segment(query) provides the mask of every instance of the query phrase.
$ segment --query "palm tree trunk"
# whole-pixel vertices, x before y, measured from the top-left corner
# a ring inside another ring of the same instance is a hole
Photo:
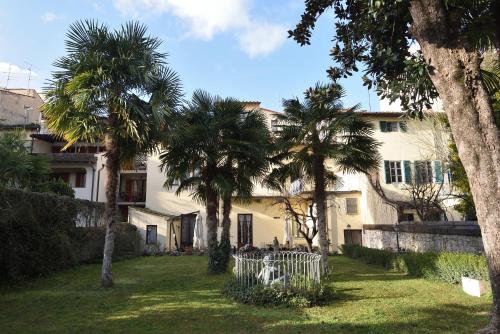
[[[328,260],[329,244],[327,231],[326,208],[325,174],[324,159],[322,156],[313,155],[313,162],[314,188],[314,201],[317,207],[317,225],[320,244],[321,259],[322,265],[322,273],[328,273]]]
[[[215,274],[219,273],[219,269],[220,261],[218,254],[217,229],[217,195],[215,191],[208,186],[207,185],[206,196],[207,227],[207,232],[208,264],[208,274]]]
[[[109,136],[107,136],[106,141],[106,163],[107,179],[105,192],[107,201],[105,205],[106,230],[104,247],[101,280],[101,287],[109,287],[113,286],[112,268],[112,258],[114,246],[114,226],[117,219],[117,202],[118,184],[119,162],[119,153],[116,139]]]
[[[222,266],[224,269],[224,271],[227,271],[229,264],[231,248],[230,237],[230,232],[231,222],[230,215],[232,208],[232,196],[225,196],[223,200],[223,211],[222,228],[221,241],[219,246],[221,250],[222,254],[222,262],[223,260]]]

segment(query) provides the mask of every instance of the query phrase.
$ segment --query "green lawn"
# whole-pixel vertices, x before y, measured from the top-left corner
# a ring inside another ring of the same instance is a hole
[[[485,325],[491,303],[491,297],[474,298],[466,295],[456,286],[419,279],[412,279],[398,273],[393,273],[340,256],[331,258],[334,273],[331,283],[338,292],[338,299],[333,301],[329,306],[306,309],[296,309],[256,307],[236,304],[221,297],[219,291],[225,277],[210,277],[205,274],[206,258],[192,256],[164,257],[147,257],[118,262],[114,266],[116,286],[111,290],[102,290],[98,285],[100,265],[89,265],[25,283],[21,286],[0,289],[0,333],[11,333],[270,333],[471,333]]]

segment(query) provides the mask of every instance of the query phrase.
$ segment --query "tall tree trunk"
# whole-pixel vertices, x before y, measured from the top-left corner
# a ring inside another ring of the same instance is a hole
[[[468,177],[477,212],[478,221],[481,228],[484,247],[488,262],[490,279],[493,295],[493,312],[489,326],[480,333],[500,333],[500,182],[500,135],[494,119],[494,114],[490,99],[481,78],[480,67],[481,60],[479,54],[470,47],[464,40],[457,38],[457,24],[444,6],[443,1],[435,0],[413,0],[411,4],[411,13],[413,20],[412,32],[419,43],[427,63],[431,66],[430,75],[443,103],[458,150],[459,155]]]
[[[314,194],[314,200],[317,210],[317,223],[322,263],[322,273],[328,273],[328,259],[329,245],[327,229],[326,208],[325,174],[324,159],[323,157],[315,155],[313,158],[313,163],[314,187],[315,185]]]
[[[217,195],[215,191],[208,186],[207,187],[206,194],[207,232],[208,264],[208,274],[215,274],[219,273],[220,259],[218,255],[217,228],[217,208],[218,204]]]
[[[101,287],[109,287],[113,286],[112,267],[112,258],[114,246],[114,228],[117,217],[117,201],[118,185],[119,161],[119,149],[115,138],[107,135],[106,142],[106,165],[107,177],[105,193],[106,193],[105,215],[106,221],[106,230],[104,247],[101,280]]]
[[[229,264],[231,252],[230,233],[231,222],[230,215],[232,208],[232,196],[224,196],[223,203],[223,209],[222,228],[221,241],[219,246],[221,250],[222,254],[222,258],[224,271],[227,271]]]
[[[222,231],[221,240],[230,240],[230,230],[231,222],[230,215],[232,208],[232,197],[230,196],[225,196],[223,200],[223,212],[222,227],[223,227]]]

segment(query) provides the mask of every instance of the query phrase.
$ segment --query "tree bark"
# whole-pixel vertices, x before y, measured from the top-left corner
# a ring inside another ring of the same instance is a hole
[[[217,207],[218,203],[217,196],[216,192],[210,188],[208,181],[206,193],[207,232],[208,264],[208,274],[215,274],[220,273],[218,269],[220,260],[218,256],[217,228]]]
[[[476,207],[478,220],[481,230],[486,256],[488,261],[490,281],[493,294],[493,312],[489,326],[479,333],[500,333],[500,185],[500,135],[494,119],[494,114],[490,98],[482,80],[480,70],[481,56],[459,36],[454,19],[439,0],[413,0],[410,9],[413,20],[412,31],[420,46],[427,63],[431,66],[430,75],[442,101],[458,149],[458,153],[466,172]]]
[[[117,203],[118,185],[119,161],[119,150],[116,139],[110,136],[107,136],[106,141],[106,168],[107,174],[106,188],[105,192],[107,201],[105,205],[106,230],[102,265],[101,282],[101,287],[113,287],[112,266],[112,258],[114,246],[114,228],[117,218]]]
[[[322,273],[328,273],[328,260],[329,244],[327,231],[326,208],[325,174],[324,159],[322,156],[315,155],[313,158],[313,163],[314,187],[315,185],[314,194],[314,199],[317,209],[317,227],[318,231],[322,264]]]
[[[231,222],[230,215],[232,208],[232,196],[225,196],[223,200],[223,209],[222,230],[220,246],[222,253],[223,259],[223,263],[224,271],[227,271],[229,264],[231,250],[230,243],[230,232]]]

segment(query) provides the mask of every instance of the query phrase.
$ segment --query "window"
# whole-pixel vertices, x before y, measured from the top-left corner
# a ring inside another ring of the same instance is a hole
[[[433,177],[432,170],[431,161],[416,161],[414,162],[415,170],[415,181],[420,184],[428,183],[432,183]]]
[[[146,244],[156,244],[157,242],[157,225],[147,225],[146,228]]]
[[[385,172],[386,176],[386,183],[399,183],[403,181],[402,170],[401,165],[401,161],[384,161]]]
[[[350,215],[354,215],[358,213],[358,202],[357,198],[346,198],[346,213]]]
[[[395,121],[380,121],[380,128],[381,132],[399,132],[397,131],[403,132],[407,132],[408,126],[407,128],[407,123],[404,121],[399,121],[401,122]]]
[[[398,130],[398,122],[394,121],[380,121],[380,126],[381,132],[397,132]]]
[[[273,119],[272,121],[271,119],[271,131],[273,132],[277,132],[279,129],[278,125],[278,121],[277,119]]]
[[[413,213],[404,213],[403,216],[403,220],[408,222],[412,222],[416,219],[415,218]]]
[[[253,218],[252,214],[238,214],[238,224],[237,228],[238,240],[238,247],[244,246],[248,244],[252,245],[253,241]]]
[[[75,173],[75,188],[83,188],[85,187],[86,179],[86,173],[83,169],[83,171],[79,171]]]

